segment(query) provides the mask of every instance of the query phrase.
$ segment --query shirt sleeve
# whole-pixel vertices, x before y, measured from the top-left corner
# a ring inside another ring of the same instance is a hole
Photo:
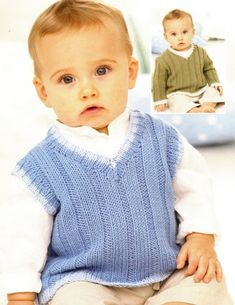
[[[186,236],[193,232],[218,235],[218,227],[215,215],[213,204],[212,181],[205,161],[201,154],[192,146],[187,141],[182,135],[183,152],[184,151],[181,162],[176,173],[173,185],[175,197],[175,209],[177,213],[179,224],[177,239],[177,243],[182,244]]]
[[[0,206],[0,267],[5,293],[12,293],[27,291],[32,292],[39,292],[41,289],[41,270],[43,269],[46,259],[48,247],[52,230],[53,216],[49,215],[39,202],[35,199],[32,193],[27,189],[19,178],[12,176],[11,181],[10,193]]]

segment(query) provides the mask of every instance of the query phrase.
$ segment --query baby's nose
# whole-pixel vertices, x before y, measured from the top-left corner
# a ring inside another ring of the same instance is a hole
[[[82,88],[81,89],[79,93],[79,96],[80,100],[81,100],[85,101],[91,98],[99,97],[98,96],[98,92],[96,88],[94,86],[90,85],[87,85]]]
[[[183,37],[180,33],[178,36],[178,40],[182,40],[183,38]]]

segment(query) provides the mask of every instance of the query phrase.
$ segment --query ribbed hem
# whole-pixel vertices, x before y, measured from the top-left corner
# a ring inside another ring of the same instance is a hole
[[[50,287],[41,292],[38,298],[38,303],[41,305],[46,305],[53,297],[58,289],[62,287],[63,285],[68,284],[73,282],[82,281],[97,283],[98,284],[113,287],[118,287],[133,288],[147,286],[152,284],[158,282],[162,281],[168,277],[172,272],[158,275],[155,275],[138,282],[108,282],[104,280],[98,278],[88,273],[78,273],[65,277],[61,280],[57,282],[56,283],[53,287]]]

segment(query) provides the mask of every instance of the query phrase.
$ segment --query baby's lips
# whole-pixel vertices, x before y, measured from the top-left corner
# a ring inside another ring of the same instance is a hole
[[[98,112],[104,108],[98,105],[92,105],[87,107],[82,111],[81,115],[82,114],[94,113]]]

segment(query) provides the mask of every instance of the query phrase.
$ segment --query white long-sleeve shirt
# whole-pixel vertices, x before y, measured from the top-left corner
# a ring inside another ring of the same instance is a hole
[[[45,262],[53,224],[53,216],[49,215],[42,206],[19,178],[12,176],[11,181],[11,194],[9,194],[9,200],[0,206],[0,271],[2,274],[6,293],[29,291],[39,292],[41,288],[40,274]],[[193,232],[198,232],[212,234],[218,234],[217,226],[214,213],[212,201],[211,180],[207,170],[206,164],[199,152],[192,147],[182,135],[183,150],[183,154],[181,162],[177,170],[173,185],[175,198],[175,209],[178,215],[180,221],[177,238],[177,243],[183,243],[185,236]],[[113,121],[108,128],[108,135],[101,133],[89,127],[85,126],[75,128],[64,125],[58,121],[55,123],[61,134],[66,140],[87,150],[110,158],[114,157],[125,141],[129,123],[129,111],[127,108],[126,111]]]

